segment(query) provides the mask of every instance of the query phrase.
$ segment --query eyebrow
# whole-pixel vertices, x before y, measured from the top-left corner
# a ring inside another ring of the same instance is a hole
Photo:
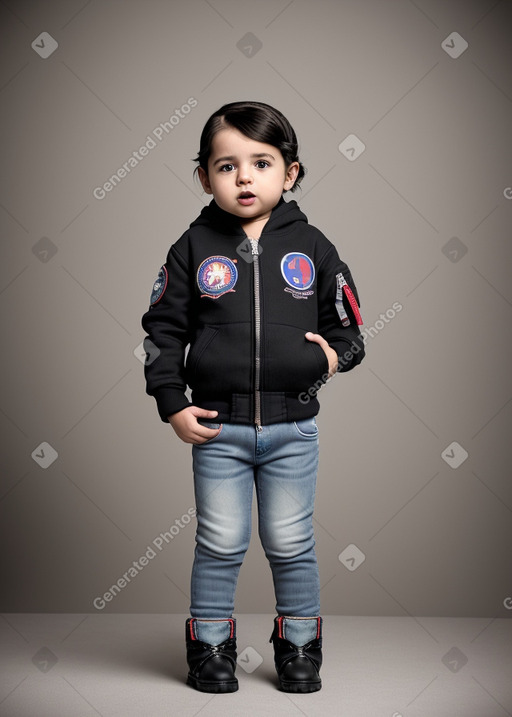
[[[268,157],[275,161],[274,156],[269,153],[255,153],[250,155],[251,159],[264,158]],[[224,156],[219,158],[214,161],[213,166],[220,162],[229,161],[233,161],[237,158],[234,156]]]

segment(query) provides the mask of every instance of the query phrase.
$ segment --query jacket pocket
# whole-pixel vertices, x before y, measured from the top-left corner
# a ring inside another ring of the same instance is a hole
[[[305,334],[307,330],[291,326],[279,324],[270,324],[265,327],[265,352],[264,359],[265,381],[264,390],[273,391],[298,392],[306,390],[320,380],[327,378],[329,368],[327,357],[319,345],[306,339]]]
[[[190,348],[186,363],[186,380],[191,389],[210,394],[239,393],[247,393],[251,391],[252,383],[252,355],[251,351],[252,341],[251,328],[248,322],[215,325],[208,325],[199,330]]]
[[[206,350],[219,331],[218,328],[211,326],[204,326],[198,334],[195,340],[191,345],[187,359],[187,373],[193,374],[197,369],[203,355]]]

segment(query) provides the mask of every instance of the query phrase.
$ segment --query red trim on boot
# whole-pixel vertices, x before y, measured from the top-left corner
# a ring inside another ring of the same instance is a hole
[[[194,628],[194,624],[199,620],[203,620],[212,622],[214,621],[218,622],[223,621],[229,621],[230,625],[230,630],[229,639],[232,639],[234,635],[235,626],[235,622],[233,618],[205,619],[207,618],[191,618],[189,625],[190,636],[193,641],[198,639],[195,633]]]

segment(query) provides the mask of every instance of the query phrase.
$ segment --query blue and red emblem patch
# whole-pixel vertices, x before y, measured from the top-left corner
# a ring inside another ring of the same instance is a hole
[[[162,266],[159,271],[157,278],[154,283],[150,300],[150,304],[153,306],[160,300],[164,293],[168,283],[168,273],[166,267]]]
[[[234,262],[228,258],[223,256],[212,256],[203,261],[199,267],[197,273],[197,283],[201,293],[201,297],[208,297],[216,299],[226,293],[235,291],[233,290],[238,278],[238,274],[236,266]]]
[[[283,257],[281,261],[281,270],[283,277],[290,288],[284,290],[291,293],[296,298],[306,298],[314,293],[313,291],[307,291],[313,284],[315,277],[315,268],[312,260],[306,254],[298,252],[290,252]]]

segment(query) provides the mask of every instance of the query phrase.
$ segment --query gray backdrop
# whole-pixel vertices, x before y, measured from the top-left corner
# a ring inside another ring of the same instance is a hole
[[[332,240],[353,271],[362,301],[369,356],[354,372],[336,377],[321,393],[321,457],[316,506],[316,532],[324,614],[509,616],[512,608],[510,438],[511,410],[510,282],[512,190],[510,129],[512,125],[511,2],[418,0],[281,0],[192,0],[181,2],[108,0],[33,2],[20,0],[0,4],[3,56],[0,81],[3,183],[1,197],[2,249],[0,307],[2,312],[1,467],[2,611],[187,612],[194,529],[190,450],[159,419],[153,399],[144,394],[141,316],[148,306],[152,284],[169,248],[210,199],[191,178],[200,132],[208,116],[224,102],[250,98],[277,105],[295,126],[308,172],[301,191],[293,195],[310,220]],[[274,604],[270,572],[255,531],[239,580],[236,612],[273,612]]]

